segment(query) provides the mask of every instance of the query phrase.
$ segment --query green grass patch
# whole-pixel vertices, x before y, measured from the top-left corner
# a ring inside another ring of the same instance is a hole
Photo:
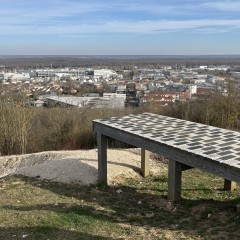
[[[108,187],[86,186],[39,181],[31,178],[11,177],[0,180],[0,239],[119,239],[219,239],[223,236],[227,239],[240,239],[240,216],[236,209],[236,205],[240,203],[240,189],[231,192],[223,191],[223,180],[212,175],[194,169],[183,172],[182,201],[174,204],[167,200],[167,176],[151,176],[139,179],[129,179],[122,184]],[[120,188],[123,193],[117,193]]]

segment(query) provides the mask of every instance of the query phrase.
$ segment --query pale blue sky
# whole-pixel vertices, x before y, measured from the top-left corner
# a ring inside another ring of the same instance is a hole
[[[128,55],[132,54],[147,55],[209,54],[240,54],[240,0],[218,0],[214,1],[204,0],[43,0],[39,1],[31,0],[0,0],[0,55],[19,54],[27,55],[31,54],[56,55],[98,55],[117,54]]]

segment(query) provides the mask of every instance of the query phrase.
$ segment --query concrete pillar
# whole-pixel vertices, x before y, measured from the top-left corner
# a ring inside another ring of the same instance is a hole
[[[181,184],[182,178],[181,163],[177,162],[178,161],[169,160],[168,167],[168,199],[175,202],[175,201],[179,201],[181,198]]]
[[[97,137],[98,153],[98,183],[103,185],[107,185],[107,137],[99,133],[97,133]]]
[[[235,190],[237,187],[237,186],[236,182],[226,179],[224,179],[224,190],[229,191]]]
[[[149,175],[149,171],[150,167],[149,166],[150,152],[142,148],[141,151],[141,170],[143,177],[147,177]]]

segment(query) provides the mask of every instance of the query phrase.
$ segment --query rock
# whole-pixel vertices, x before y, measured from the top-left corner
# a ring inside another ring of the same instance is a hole
[[[116,192],[119,194],[123,193],[124,192],[120,189],[119,188]]]

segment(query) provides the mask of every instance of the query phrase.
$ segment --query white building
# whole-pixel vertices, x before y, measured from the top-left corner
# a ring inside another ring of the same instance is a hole
[[[51,97],[46,97],[47,102],[48,100],[49,105],[56,106],[54,105],[59,105],[65,107],[81,108],[82,107],[101,108],[119,108],[121,109],[125,107],[125,97],[108,96],[102,97],[85,97],[65,96],[49,96]]]
[[[197,92],[197,85],[190,85],[189,88],[189,92],[190,90],[191,94],[196,94]]]
[[[94,70],[94,77],[98,77],[107,78],[107,79],[114,76],[117,76],[117,74],[114,70],[108,69],[101,69],[99,70]]]
[[[5,81],[14,80],[26,80],[30,79],[30,77],[29,73],[5,73],[4,75],[4,79]]]

